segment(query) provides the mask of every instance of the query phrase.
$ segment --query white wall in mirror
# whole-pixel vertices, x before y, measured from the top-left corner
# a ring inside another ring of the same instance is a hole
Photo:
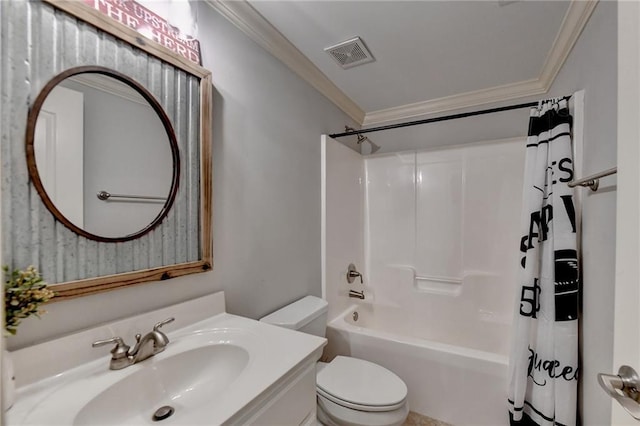
[[[95,235],[117,238],[134,233],[151,224],[166,202],[159,200],[114,199],[101,200],[96,196],[100,190],[114,194],[150,196],[167,199],[171,188],[173,162],[169,139],[158,115],[140,94],[126,85],[112,78],[93,74],[87,75],[80,74],[77,78],[69,78],[62,85],[84,93],[84,189],[83,202],[85,219],[83,229]]]

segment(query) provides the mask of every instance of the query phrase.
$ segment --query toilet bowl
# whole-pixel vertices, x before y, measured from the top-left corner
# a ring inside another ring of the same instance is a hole
[[[317,362],[316,369],[317,417],[322,424],[329,426],[395,426],[403,423],[409,412],[407,400],[407,387],[399,377],[384,367],[365,360],[344,356],[337,356],[329,363]],[[313,296],[307,296],[261,319],[260,321],[324,337],[327,323],[327,301]]]
[[[329,363],[317,362],[316,387],[318,404],[317,415],[320,422],[328,426],[384,426],[401,425],[407,417],[409,411],[406,399],[407,395],[407,388],[403,381],[393,373],[385,368],[365,360],[342,356],[338,356]]]

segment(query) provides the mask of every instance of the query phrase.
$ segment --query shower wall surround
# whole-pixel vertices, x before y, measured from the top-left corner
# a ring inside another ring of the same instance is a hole
[[[360,291],[365,287],[358,279],[349,285],[346,279],[348,264],[353,263],[361,273],[365,269],[364,246],[364,163],[362,155],[326,135],[322,137],[322,198],[322,295],[328,302],[328,318],[334,318],[347,308],[353,299],[347,297],[349,289]],[[369,277],[365,270],[363,280],[368,285]]]
[[[496,351],[507,353],[508,335],[514,304],[513,283],[517,276],[519,232],[525,141],[521,138],[471,144],[445,148],[361,157],[327,137],[323,170],[325,186],[323,191],[324,211],[325,294],[330,303],[331,319],[354,301],[345,297],[350,287],[342,278],[348,264],[362,259],[365,281],[364,285],[352,284],[358,290],[364,289],[366,298],[362,303],[400,307],[418,335],[420,328],[437,326],[438,321],[460,323],[460,330],[470,329],[470,324],[496,323],[505,333]]]
[[[516,277],[518,235],[521,207],[522,178],[524,157],[524,140],[515,139],[434,150],[385,155],[366,159],[365,241],[368,275],[377,303],[391,303],[403,305],[408,294],[419,292],[441,299],[458,301],[450,315],[458,318],[481,313],[500,322],[510,322],[513,303],[511,284]]]

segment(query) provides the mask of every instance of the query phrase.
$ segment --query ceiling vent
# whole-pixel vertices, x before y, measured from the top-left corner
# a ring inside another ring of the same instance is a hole
[[[348,69],[356,66],[375,61],[375,59],[367,48],[363,41],[359,36],[324,49],[343,69]]]

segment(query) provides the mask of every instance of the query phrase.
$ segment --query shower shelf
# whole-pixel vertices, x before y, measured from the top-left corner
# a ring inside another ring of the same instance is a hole
[[[460,278],[439,277],[431,276],[421,276],[415,275],[414,279],[417,281],[428,281],[445,283],[456,284],[462,284],[462,279]]]
[[[442,277],[428,276],[414,275],[414,285],[415,289],[421,292],[444,295],[457,296],[461,293],[463,280],[460,278]]]

